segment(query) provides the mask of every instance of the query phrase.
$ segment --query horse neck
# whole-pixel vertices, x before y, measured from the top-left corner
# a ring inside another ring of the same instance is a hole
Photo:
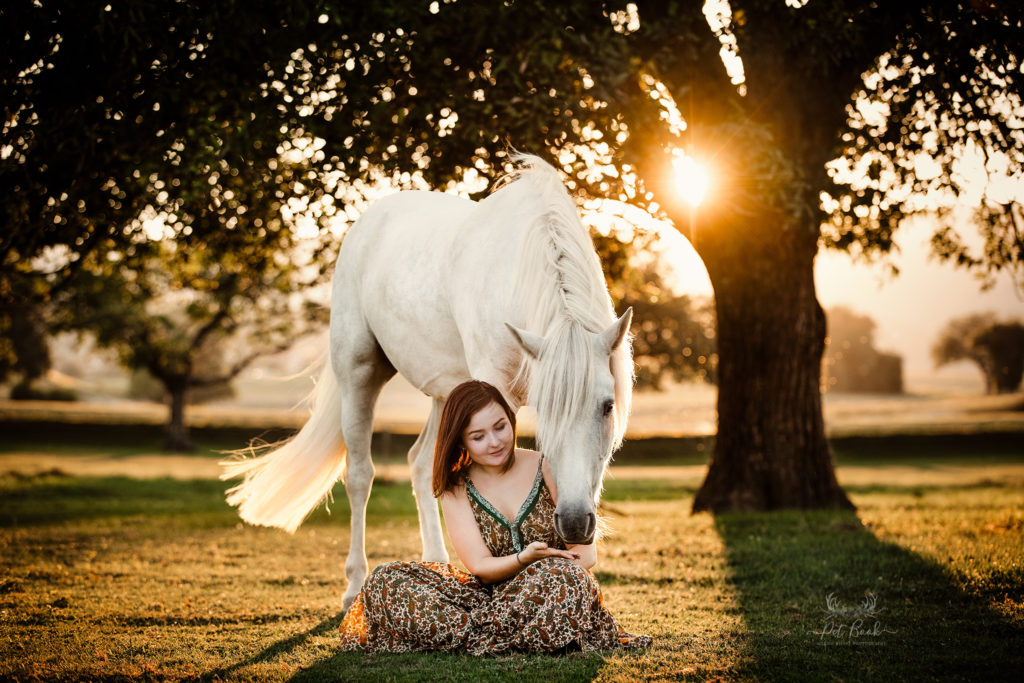
[[[588,335],[602,331],[614,319],[602,272],[589,236],[573,213],[574,226],[560,216],[548,213],[526,231],[519,263],[522,267],[516,274],[516,300],[526,329],[544,336],[546,340],[544,361],[535,362],[523,355],[513,389],[528,397],[537,410],[542,432],[544,425],[565,425],[589,393],[594,361]],[[552,433],[538,436],[550,445],[558,436]]]
[[[600,263],[589,235],[579,219],[574,205],[563,190],[564,197],[546,200],[542,197],[541,209],[522,233],[513,275],[513,303],[519,318],[530,331],[547,336],[555,327],[567,322],[576,323],[593,332],[603,330],[614,318]]]
[[[524,221],[513,271],[512,305],[517,324],[550,340],[557,362],[534,364],[523,354],[513,386],[517,393],[529,393],[538,412],[539,424],[561,424],[556,413],[569,406],[556,407],[560,400],[576,405],[589,390],[587,383],[592,379],[593,352],[584,332],[597,333],[607,328],[616,319],[600,263],[589,234],[580,221],[577,208],[555,171],[537,158],[524,157],[528,167],[515,182],[500,191],[514,208],[535,207],[533,214]],[[621,441],[631,404],[633,374],[631,347],[627,340],[612,355],[612,371],[615,382],[616,413],[615,448]],[[568,386],[572,394],[538,401],[539,396],[551,396],[552,387]]]

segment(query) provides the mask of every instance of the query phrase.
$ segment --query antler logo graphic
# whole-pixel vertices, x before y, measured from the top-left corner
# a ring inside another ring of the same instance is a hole
[[[837,618],[852,619],[871,617],[876,617],[878,612],[877,603],[877,596],[869,590],[866,591],[864,600],[858,605],[850,606],[846,605],[836,598],[834,593],[829,593],[826,597],[826,609],[824,610],[829,616]]]

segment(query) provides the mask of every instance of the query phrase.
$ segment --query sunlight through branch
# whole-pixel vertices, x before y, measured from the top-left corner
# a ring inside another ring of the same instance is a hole
[[[676,178],[676,187],[681,197],[692,206],[697,206],[704,200],[710,187],[710,176],[706,167],[680,150],[675,153],[673,160],[673,166]]]

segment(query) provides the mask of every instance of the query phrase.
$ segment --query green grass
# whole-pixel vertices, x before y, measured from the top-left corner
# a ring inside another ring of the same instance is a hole
[[[933,465],[916,454],[859,445],[879,463],[878,480],[847,487],[858,513],[784,511],[764,514],[691,515],[693,476],[660,469],[658,477],[608,480],[604,500],[611,533],[602,543],[597,574],[607,605],[628,630],[653,634],[656,644],[649,652],[479,658],[444,655],[366,655],[336,651],[349,516],[342,487],[336,489],[332,515],[318,510],[296,535],[244,526],[224,501],[221,481],[70,477],[52,473],[35,477],[0,476],[0,679],[89,680],[167,679],[214,680],[630,680],[656,678],[678,680],[1013,680],[1024,665],[1024,494],[1019,475],[987,474],[986,465],[1014,460],[989,441],[937,454],[946,462],[972,462],[960,484],[925,484],[906,474],[895,480],[881,464],[903,464],[927,472]],[[377,481],[370,504],[369,554],[371,565],[418,556],[419,540],[414,501],[407,483]],[[827,623],[826,595],[849,607],[867,599],[868,590],[877,600],[874,615],[850,638],[851,618]],[[648,445],[651,465],[671,462],[671,456]],[[666,441],[660,447],[676,453],[689,447]],[[864,635],[878,621],[881,633]]]
[[[231,484],[213,480],[180,480],[169,478],[139,479],[127,477],[70,477],[62,474],[47,473],[37,476],[27,477],[7,475],[0,478],[0,494],[4,499],[0,507],[0,528],[22,528],[105,519],[112,520],[132,520],[139,523],[175,524],[182,528],[235,527],[239,520],[235,510],[224,503],[224,492]],[[416,518],[416,508],[409,484],[377,479],[367,511],[376,521]],[[344,487],[340,484],[335,487],[335,502],[329,505],[330,511],[321,506],[308,518],[304,526],[348,524],[348,507]]]

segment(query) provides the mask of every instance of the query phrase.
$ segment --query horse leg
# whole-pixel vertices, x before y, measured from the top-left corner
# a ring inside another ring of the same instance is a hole
[[[345,571],[348,585],[343,598],[343,610],[347,611],[361,588],[368,572],[368,561],[366,556],[365,533],[366,508],[372,485],[374,473],[370,450],[373,427],[374,406],[383,386],[396,372],[373,341],[372,351],[345,362],[338,363],[339,380],[342,387],[342,427],[348,452],[345,476],[345,484],[351,512],[351,527],[350,546],[345,565]]]
[[[417,503],[423,552],[422,557],[423,561],[449,563],[449,556],[445,546],[437,502],[433,496],[432,485],[434,450],[442,409],[444,404],[443,400],[433,399],[431,412],[427,422],[416,441],[408,453],[413,489]]]

